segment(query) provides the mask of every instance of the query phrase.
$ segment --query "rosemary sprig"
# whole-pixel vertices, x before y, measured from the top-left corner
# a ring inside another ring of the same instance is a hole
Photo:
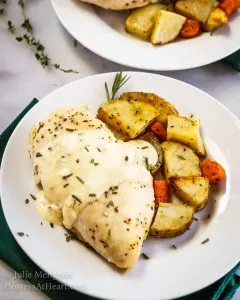
[[[16,27],[11,20],[8,20],[7,23],[8,30],[13,34],[14,34],[17,41],[26,44],[32,51],[35,57],[40,63],[43,68],[47,68],[45,67],[51,68],[62,71],[62,72],[67,73],[80,73],[76,70],[70,69],[65,69],[60,66],[61,65],[54,62],[53,62],[51,58],[49,58],[42,43],[38,40],[34,34],[34,30],[29,18],[27,17],[25,7],[26,9],[24,0],[19,0],[17,3],[21,10],[21,11],[23,18],[23,22],[21,25],[21,27],[24,32],[21,34],[18,33]],[[5,12],[5,7],[3,6],[7,4],[7,0],[0,0],[0,5],[2,5],[0,8],[0,15],[4,16]]]
[[[110,94],[108,86],[106,82],[105,83],[105,89],[108,101],[109,100],[114,99],[115,96],[118,91],[118,90],[131,78],[126,75],[123,76],[122,70],[121,72],[118,72],[115,77],[114,80],[111,90],[111,94]]]

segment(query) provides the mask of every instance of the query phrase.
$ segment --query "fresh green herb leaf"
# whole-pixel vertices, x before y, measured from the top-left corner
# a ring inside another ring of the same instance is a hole
[[[114,98],[116,94],[119,90],[119,89],[131,78],[126,76],[128,75],[124,75],[124,77],[122,72],[120,72],[116,74],[114,80],[111,91],[111,96],[110,94],[108,86],[106,82],[105,83],[105,89],[108,101],[109,100],[115,99]]]

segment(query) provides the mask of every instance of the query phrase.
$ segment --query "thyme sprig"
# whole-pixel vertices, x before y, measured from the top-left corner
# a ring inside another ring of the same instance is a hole
[[[35,36],[33,27],[26,13],[26,6],[24,0],[19,0],[17,3],[20,8],[23,17],[23,21],[21,25],[22,33],[19,32],[16,27],[11,20],[7,20],[7,27],[9,31],[14,35],[16,39],[19,43],[23,43],[29,47],[32,51],[35,57],[40,63],[43,68],[52,68],[56,70],[59,70],[65,73],[80,73],[76,70],[72,69],[65,69],[60,66],[60,64],[54,62],[47,54],[45,48],[39,39]],[[5,10],[6,12],[5,5],[7,4],[7,0],[0,0],[0,16],[5,16]]]
[[[109,100],[114,99],[115,96],[118,91],[130,78],[130,75],[129,77],[126,75],[124,75],[124,77],[122,72],[118,72],[115,77],[114,80],[111,90],[111,94],[110,92],[107,84],[105,81],[105,89],[108,101]]]

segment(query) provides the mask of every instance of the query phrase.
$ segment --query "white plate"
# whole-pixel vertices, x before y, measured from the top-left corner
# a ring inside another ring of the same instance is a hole
[[[225,26],[215,32],[212,37],[208,32],[197,38],[193,39],[177,41],[163,46],[153,46],[149,43],[145,42],[133,37],[125,32],[124,27],[124,21],[128,13],[126,12],[114,12],[105,10],[86,4],[81,3],[80,0],[51,0],[55,11],[60,21],[67,30],[74,38],[91,51],[109,60],[125,65],[143,69],[154,70],[177,70],[193,68],[215,62],[229,55],[239,49],[240,45],[240,23],[239,12],[230,18],[229,26]]]
[[[150,256],[149,260],[140,259],[132,270],[126,274],[119,272],[98,255],[76,241],[66,242],[63,227],[55,226],[53,230],[48,223],[44,222],[34,207],[34,201],[26,205],[25,200],[30,193],[35,194],[36,190],[33,180],[33,173],[31,164],[28,154],[28,133],[32,125],[41,120],[50,112],[57,108],[69,105],[87,104],[92,112],[96,112],[97,108],[105,99],[104,82],[111,83],[114,77],[114,73],[103,74],[79,80],[60,88],[44,98],[28,113],[16,128],[8,144],[3,158],[1,180],[1,189],[2,203],[5,216],[12,233],[19,244],[32,260],[48,273],[64,283],[82,292],[105,299],[130,299],[141,300],[175,298],[198,290],[212,283],[228,272],[240,260],[240,244],[239,239],[240,217],[239,185],[240,171],[240,123],[231,113],[212,97],[185,83],[158,75],[134,72],[129,74],[131,78],[121,91],[136,90],[154,92],[166,98],[176,106],[181,114],[186,115],[193,114],[200,117],[208,153],[225,167],[227,174],[227,182],[214,191],[207,208],[197,217],[203,221],[195,221],[190,231],[177,239],[157,240],[147,240],[144,245],[143,251]],[[16,232],[25,232],[30,237],[19,237]],[[169,247],[173,244],[177,245],[178,249],[174,250]],[[207,244],[200,243],[207,238],[211,239]],[[210,212],[210,219],[204,220]]]

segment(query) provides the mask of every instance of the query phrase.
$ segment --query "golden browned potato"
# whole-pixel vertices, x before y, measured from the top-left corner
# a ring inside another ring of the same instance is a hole
[[[199,164],[200,164],[199,159],[192,149],[186,146],[176,142],[170,142],[168,141],[161,144],[163,151],[163,172],[166,179],[173,177],[194,176],[201,176],[201,172]]]
[[[170,42],[176,39],[178,36],[183,26],[186,21],[186,17],[183,16],[169,11],[164,11],[162,10],[157,14],[155,23],[150,39],[151,43],[155,45],[160,44],[165,44]]]
[[[146,102],[152,105],[157,109],[159,114],[156,119],[164,125],[168,124],[167,123],[167,118],[169,115],[173,115],[177,116],[178,112],[175,107],[164,99],[160,97],[153,93],[135,92],[124,92],[120,97],[120,99],[128,101],[129,100]]]
[[[155,22],[156,14],[162,9],[167,9],[167,6],[162,4],[150,4],[148,6],[134,10],[128,17],[125,22],[125,30],[140,38],[146,40],[148,40],[150,36]]]
[[[99,107],[97,117],[104,122],[122,133],[127,136],[131,139],[135,138],[141,134],[158,115],[158,110],[149,104],[144,102],[129,101],[121,100],[110,100]]]
[[[163,156],[163,152],[159,142],[156,136],[152,132],[148,132],[140,136],[139,137],[138,139],[144,140],[148,142],[156,149],[158,156],[158,161],[156,165],[155,166],[151,166],[151,172],[152,174],[156,173],[161,166],[162,164]]]
[[[176,12],[177,12],[191,19],[194,19],[200,22],[205,23],[207,20],[215,3],[215,0],[181,0],[177,1],[175,6]]]
[[[207,202],[210,188],[209,181],[207,178],[201,177],[183,177],[181,178],[173,178],[171,179],[171,183],[174,189],[176,195],[181,199],[183,203],[187,204],[193,207],[198,211],[204,208]]]
[[[200,120],[197,118],[189,118],[177,116],[168,116],[167,135],[167,140],[172,141],[174,141],[182,143],[188,146],[195,151],[198,155],[203,156],[207,153],[205,153],[205,148],[203,142],[200,132]]]
[[[211,13],[206,23],[205,24],[204,29],[207,31],[212,32],[224,25],[228,23],[228,17],[226,13],[220,8],[215,8]]]
[[[190,206],[182,204],[166,203],[160,203],[153,223],[150,229],[150,235],[151,235],[157,238],[169,238],[177,236],[182,234],[189,228],[192,223],[194,216],[194,209]]]

